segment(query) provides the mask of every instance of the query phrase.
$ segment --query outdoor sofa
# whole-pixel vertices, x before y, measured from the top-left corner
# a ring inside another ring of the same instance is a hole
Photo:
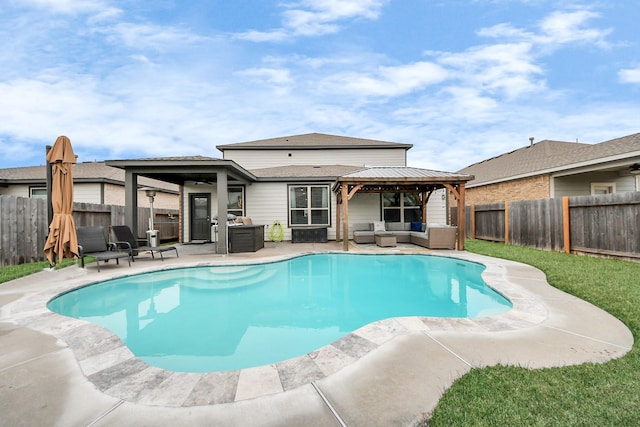
[[[455,249],[457,231],[457,227],[449,226],[445,224],[425,223],[398,223],[375,222],[371,223],[356,223],[349,226],[353,231],[353,238],[354,242],[363,244],[376,242],[375,235],[395,236],[397,243],[410,243],[431,249]]]

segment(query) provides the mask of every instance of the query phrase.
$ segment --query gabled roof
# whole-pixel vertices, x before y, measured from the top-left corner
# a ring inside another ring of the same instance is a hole
[[[414,145],[400,143],[366,139],[316,133],[307,134],[288,136],[245,142],[230,144],[225,144],[216,146],[217,149],[223,152],[226,150],[248,150],[259,149],[272,150],[303,149],[308,150],[332,148],[337,149],[370,148],[402,148],[406,150],[410,149]]]
[[[458,172],[475,175],[476,179],[468,184],[474,186],[545,174],[574,168],[580,166],[588,166],[640,155],[640,133],[639,133],[595,144],[590,144],[545,140],[471,165]]]

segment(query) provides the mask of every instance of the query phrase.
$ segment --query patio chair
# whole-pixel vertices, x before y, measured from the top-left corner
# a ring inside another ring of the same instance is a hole
[[[100,271],[100,261],[108,262],[110,260],[115,259],[118,265],[120,258],[127,258],[131,267],[131,252],[120,252],[117,245],[106,240],[103,227],[95,226],[78,227],[76,231],[77,233],[79,253],[81,261],[81,268],[85,267],[84,257],[89,256],[95,258],[98,271]]]
[[[163,253],[169,251],[175,251],[176,257],[179,257],[176,246],[148,246],[148,239],[139,239],[135,238],[129,226],[125,225],[118,225],[116,226],[112,226],[112,230],[118,243],[125,242],[131,248],[132,260],[135,261],[135,257],[139,255],[139,253],[147,251],[151,253],[153,259],[155,259],[154,253],[156,252],[160,254],[161,259],[163,262]],[[144,243],[141,245],[138,243]]]

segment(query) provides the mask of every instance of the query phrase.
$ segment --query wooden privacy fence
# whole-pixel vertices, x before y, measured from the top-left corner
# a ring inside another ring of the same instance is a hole
[[[521,246],[533,247],[546,250],[594,254],[635,259],[640,259],[640,192],[628,192],[608,195],[565,197],[561,199],[547,199],[466,206],[466,235],[471,238],[501,242]]]
[[[0,266],[17,265],[30,262],[45,260],[43,250],[48,233],[47,204],[45,199],[8,196],[0,196]],[[107,233],[112,225],[124,224],[124,206],[81,203],[74,203],[74,210],[73,215],[77,226],[102,226]],[[178,240],[179,217],[177,210],[156,209],[154,211],[156,229],[160,230],[160,239],[165,240]],[[150,214],[150,208],[138,208],[138,238],[146,238],[146,231]],[[110,236],[105,236],[110,240]]]

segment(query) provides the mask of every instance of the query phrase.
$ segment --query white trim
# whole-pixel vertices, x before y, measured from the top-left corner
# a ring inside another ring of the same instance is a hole
[[[616,183],[612,182],[602,182],[598,183],[592,183],[590,184],[591,188],[591,194],[592,196],[601,194],[602,193],[597,193],[598,190],[605,190],[607,194],[611,194],[616,193]]]
[[[29,197],[32,198],[41,198],[45,199],[47,198],[46,187],[32,186],[33,187],[29,187]],[[34,190],[36,192],[42,192],[40,191],[44,190],[44,194],[34,194]]]
[[[288,226],[292,228],[308,226],[324,226],[329,227],[331,224],[331,204],[332,200],[331,193],[331,188],[329,184],[288,184],[287,188],[288,194]],[[307,205],[304,207],[296,207],[294,208],[291,206],[292,200],[291,190],[299,188],[304,188],[307,192]],[[327,203],[327,207],[313,207],[312,188],[320,188],[326,190]],[[302,211],[306,213],[307,219],[307,223],[293,223],[292,218],[292,211]],[[327,223],[313,223],[313,211],[327,211]]]

